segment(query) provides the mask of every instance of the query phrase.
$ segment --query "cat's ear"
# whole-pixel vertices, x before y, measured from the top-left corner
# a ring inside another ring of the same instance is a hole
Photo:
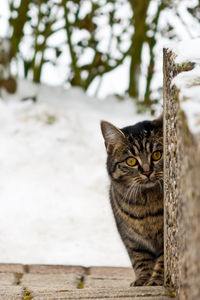
[[[152,122],[155,127],[162,128],[163,126],[163,114],[161,114],[158,118],[152,121]]]
[[[113,149],[116,144],[120,144],[124,142],[125,136],[123,132],[118,128],[116,127],[112,124],[106,121],[101,121],[101,129],[103,137],[104,137],[106,149],[108,153],[111,153]]]
[[[163,114],[161,115],[156,119],[152,121],[153,124],[155,128],[155,131],[154,131],[157,137],[157,141],[160,141],[158,142],[163,143]]]

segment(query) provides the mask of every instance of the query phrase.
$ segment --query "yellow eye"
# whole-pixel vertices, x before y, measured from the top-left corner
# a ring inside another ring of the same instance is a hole
[[[152,159],[155,161],[159,160],[160,159],[162,155],[160,151],[155,151],[152,155]]]
[[[129,157],[126,161],[126,163],[130,166],[135,166],[137,162],[137,160],[133,157]]]

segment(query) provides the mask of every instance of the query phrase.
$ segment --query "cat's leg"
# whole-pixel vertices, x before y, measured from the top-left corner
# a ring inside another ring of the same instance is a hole
[[[154,267],[152,275],[149,280],[147,284],[147,285],[152,286],[152,285],[156,286],[160,286],[164,284],[164,257],[162,253],[157,259]]]
[[[136,280],[133,282],[132,282],[130,286],[142,286],[147,284],[152,274],[155,262],[155,258],[153,254],[150,252],[143,249],[135,249],[132,251],[131,258],[132,265],[136,275]]]

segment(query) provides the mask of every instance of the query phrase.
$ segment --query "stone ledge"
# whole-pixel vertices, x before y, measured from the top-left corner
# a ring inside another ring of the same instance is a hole
[[[79,266],[72,266],[54,265],[28,265],[26,266],[28,274],[29,273],[44,274],[71,274],[76,274],[81,275],[85,274],[85,272],[86,268]]]
[[[130,278],[130,277],[134,278],[134,272],[132,268],[118,267],[91,267],[87,269],[89,270],[88,271],[89,275],[99,276],[98,275],[104,276],[108,276],[115,277],[115,276],[120,277],[126,277]]]
[[[0,273],[22,273],[26,272],[24,270],[24,265],[20,264],[0,264]]]
[[[130,287],[130,283],[133,281],[133,277],[121,277],[123,276],[118,277],[114,276],[115,277],[109,276],[94,276],[88,275],[90,276],[86,276],[84,282],[84,288],[124,288],[128,288]]]
[[[115,288],[115,289],[110,288],[108,289],[87,289],[63,291],[59,291],[52,293],[43,293],[35,291],[30,294],[36,299],[52,299],[50,298],[57,299],[138,299],[159,300],[164,299],[162,300],[167,300],[171,299],[169,291],[162,287],[133,287],[135,288],[119,289]]]
[[[0,264],[0,299],[4,299],[15,300],[22,299],[26,300],[31,299],[43,300],[58,299],[107,299],[112,300],[116,299],[159,300],[170,300],[173,293],[163,287],[134,287],[130,288],[130,284],[134,279],[134,274],[132,268],[102,267],[94,267],[86,268],[79,266],[67,266],[45,265],[30,265]]]
[[[21,300],[23,296],[23,288],[20,286],[2,286],[1,284],[0,289],[0,299],[5,300],[9,300],[7,299],[11,300],[13,300],[11,299],[16,300],[20,299]]]

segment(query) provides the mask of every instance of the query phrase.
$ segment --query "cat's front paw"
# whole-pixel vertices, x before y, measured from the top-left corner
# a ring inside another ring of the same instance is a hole
[[[151,278],[146,285],[149,286],[163,286],[164,284],[164,280],[161,278],[157,279],[155,278]]]
[[[130,284],[130,287],[138,286],[142,286],[147,285],[147,283],[148,279],[146,278],[139,278],[137,279],[133,282]]]

